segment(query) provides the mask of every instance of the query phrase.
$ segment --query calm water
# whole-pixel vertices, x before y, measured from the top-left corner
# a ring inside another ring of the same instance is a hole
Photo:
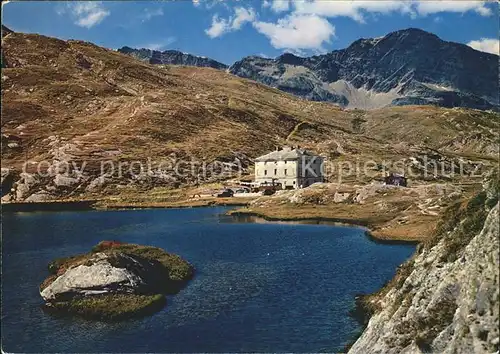
[[[394,275],[396,267],[413,253],[415,247],[407,245],[381,245],[368,240],[362,229],[335,226],[236,222],[229,217],[221,216],[227,208],[201,208],[197,209],[89,212],[17,213],[3,215],[2,334],[3,350],[9,352],[313,352],[340,350],[360,328],[347,312],[353,308],[355,294],[374,291]],[[46,264],[54,258],[86,252],[94,245],[104,239],[154,245],[179,254],[194,264],[198,271],[195,279],[177,295],[169,297],[167,307],[151,317],[117,323],[104,323],[72,318],[54,318],[39,309],[42,303],[37,287],[47,275]]]

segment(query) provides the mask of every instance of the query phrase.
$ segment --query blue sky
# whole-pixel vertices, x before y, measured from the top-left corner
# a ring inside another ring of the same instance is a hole
[[[92,42],[98,45],[115,49],[122,46],[141,47],[160,50],[173,49],[204,56],[229,64],[249,55],[275,57],[286,51],[305,56],[343,48],[359,38],[379,37],[396,30],[412,27],[416,27],[435,33],[443,39],[467,44],[479,50],[498,53],[498,33],[499,29],[498,4],[494,2],[457,0],[453,1],[425,1],[415,0],[397,1],[279,0],[184,0],[180,1],[74,1],[62,2],[42,1],[38,2],[14,1],[2,4],[2,23],[15,31],[37,33],[64,39],[78,39]]]

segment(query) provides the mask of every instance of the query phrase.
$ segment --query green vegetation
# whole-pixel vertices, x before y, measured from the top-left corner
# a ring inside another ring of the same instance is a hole
[[[120,320],[134,317],[138,317],[152,314],[162,308],[166,302],[165,296],[161,294],[147,295],[123,294],[115,294],[98,295],[82,298],[74,299],[70,301],[56,302],[45,307],[49,311],[53,310],[63,312],[76,314],[86,318],[106,320]]]
[[[170,281],[178,281],[183,282],[189,280],[193,277],[194,273],[193,267],[187,262],[177,255],[166,252],[160,248],[149,246],[144,246],[135,244],[121,243],[115,243],[107,241],[103,241],[93,247],[92,251],[93,253],[100,252],[119,252],[144,258],[154,261],[158,261],[161,265],[167,269]]]
[[[137,289],[137,293],[130,293],[118,292],[94,295],[78,295],[69,298],[65,297],[46,303],[45,309],[54,312],[70,313],[89,318],[104,320],[119,320],[127,318],[148,315],[160,310],[166,303],[165,294],[176,294],[194,276],[194,269],[192,265],[177,255],[166,252],[162,249],[155,247],[124,243],[113,241],[103,241],[92,248],[90,253],[57,259],[49,263],[48,268],[50,276],[46,278],[40,286],[41,292],[69,269],[81,265],[93,265],[95,253],[104,253],[108,255],[107,261],[114,267],[123,269],[123,258],[117,257],[119,253],[134,257],[136,261],[151,265],[145,278],[149,286],[147,291]]]
[[[452,262],[459,258],[462,251],[468,245],[472,238],[476,236],[481,230],[488,214],[487,204],[491,204],[491,199],[488,198],[486,192],[482,191],[467,202],[458,202],[449,207],[446,211],[444,216],[437,229],[436,235],[425,247],[430,247],[436,244],[443,239],[446,250],[441,261],[446,262]]]

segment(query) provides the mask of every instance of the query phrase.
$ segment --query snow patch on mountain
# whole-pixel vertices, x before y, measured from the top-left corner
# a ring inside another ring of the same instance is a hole
[[[339,80],[328,85],[331,92],[345,97],[348,102],[347,108],[370,109],[382,108],[391,104],[393,100],[394,100],[402,96],[399,93],[401,89],[401,85],[396,87],[387,92],[377,92],[366,88],[365,86],[357,88],[347,81],[343,80]]]

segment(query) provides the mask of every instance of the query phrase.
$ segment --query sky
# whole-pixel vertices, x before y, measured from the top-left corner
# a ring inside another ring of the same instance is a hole
[[[497,2],[456,0],[450,1],[407,0],[367,0],[351,1],[329,0],[180,0],[174,1],[11,1],[2,2],[2,23],[14,31],[40,34],[65,39],[77,39],[92,42],[103,47],[115,49],[125,46],[158,50],[174,49],[193,54],[212,58],[226,64],[231,64],[245,56],[254,55],[273,58],[287,51],[302,56],[319,54],[346,47],[359,38],[370,38],[383,36],[393,31],[413,27],[434,33],[444,40],[466,44],[478,50],[499,54],[499,6]]]

